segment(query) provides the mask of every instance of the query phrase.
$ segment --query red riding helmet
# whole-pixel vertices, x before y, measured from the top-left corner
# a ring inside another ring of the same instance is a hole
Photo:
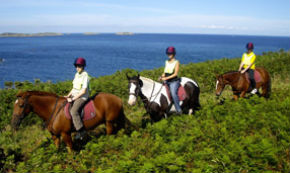
[[[172,45],[170,48],[169,46],[166,50],[166,54],[174,54],[175,56],[176,52],[176,51],[174,47]]]
[[[79,57],[75,59],[74,64],[75,66],[79,65],[85,67],[86,65],[86,61],[83,57]]]
[[[250,43],[247,43],[246,47],[249,51],[249,49],[253,50],[254,48],[254,46],[252,42],[248,42]]]

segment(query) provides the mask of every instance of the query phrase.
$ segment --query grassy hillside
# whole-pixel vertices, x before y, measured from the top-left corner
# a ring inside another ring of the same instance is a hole
[[[257,57],[257,64],[264,67],[270,72],[272,80],[272,94],[269,100],[255,96],[248,99],[241,99],[235,102],[231,100],[231,88],[227,87],[222,96],[227,99],[221,106],[214,96],[215,82],[215,75],[237,69],[241,58],[215,60],[201,63],[182,65],[181,70],[181,76],[189,77],[197,81],[202,89],[200,97],[202,109],[192,116],[184,115],[171,117],[153,124],[148,124],[146,128],[133,131],[131,135],[127,135],[122,131],[113,136],[103,136],[104,126],[97,128],[95,132],[91,132],[91,139],[80,152],[68,154],[64,145],[57,151],[47,130],[42,128],[42,121],[36,116],[31,114],[23,121],[19,131],[13,133],[9,124],[12,115],[16,92],[20,90],[37,90],[48,91],[63,95],[67,94],[71,87],[71,81],[66,81],[54,84],[48,82],[44,83],[36,79],[34,83],[26,82],[6,82],[6,88],[14,86],[14,88],[0,90],[0,170],[4,172],[8,171],[15,172],[154,172],[290,172],[290,167],[290,61],[290,52],[269,52]],[[93,78],[91,84],[92,94],[99,91],[112,93],[122,98],[125,105],[125,113],[135,125],[141,126],[142,116],[145,112],[142,104],[131,107],[127,106],[128,90],[128,84],[125,73],[138,74],[135,70],[127,69],[108,76]],[[139,74],[156,80],[162,72],[162,68],[143,71]]]

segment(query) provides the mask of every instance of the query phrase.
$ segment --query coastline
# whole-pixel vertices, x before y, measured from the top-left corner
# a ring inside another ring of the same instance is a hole
[[[52,36],[62,36],[65,34],[61,33],[47,32],[43,33],[2,33],[1,32],[0,37],[37,37]]]

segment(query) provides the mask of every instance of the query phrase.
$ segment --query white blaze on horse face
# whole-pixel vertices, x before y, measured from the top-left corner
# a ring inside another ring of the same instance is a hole
[[[219,81],[217,79],[216,86],[216,91],[218,89],[218,85]]]
[[[18,99],[16,99],[15,104],[19,103],[18,102]]]
[[[137,99],[135,95],[134,96],[135,92],[135,91],[137,87],[135,84],[131,83],[131,87],[129,89],[129,95],[128,104],[131,106],[135,104],[136,103],[136,99]]]

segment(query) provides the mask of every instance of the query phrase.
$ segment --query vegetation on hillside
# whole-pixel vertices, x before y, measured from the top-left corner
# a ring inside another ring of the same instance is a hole
[[[229,59],[225,58],[218,60],[186,65],[181,65],[181,75],[194,79],[199,83],[201,90],[200,98],[202,109],[192,116],[187,115],[173,116],[135,131],[128,135],[122,130],[117,135],[107,136],[103,134],[104,126],[97,128],[95,132],[90,132],[91,140],[84,144],[83,149],[72,154],[68,154],[64,144],[57,150],[48,131],[42,128],[42,121],[36,116],[31,114],[25,119],[17,132],[11,131],[10,122],[17,91],[22,90],[38,90],[51,92],[61,95],[67,94],[71,87],[71,81],[60,82],[55,84],[36,80],[32,83],[27,81],[23,82],[5,82],[6,89],[0,90],[0,171],[23,172],[163,172],[290,172],[290,88],[289,84],[290,76],[290,53],[282,51],[276,52],[269,52],[257,57],[257,64],[266,68],[272,76],[272,92],[269,99],[260,98],[256,96],[232,102],[230,88],[226,87],[223,96],[226,100],[221,106],[214,96],[216,75],[237,69],[241,58]],[[127,105],[128,91],[128,84],[125,73],[136,76],[137,72],[131,69],[126,69],[111,75],[92,79],[91,83],[92,95],[97,92],[107,92],[115,94],[123,99],[125,107],[125,113],[134,125],[141,126],[142,115],[146,112],[141,102],[132,108]],[[156,80],[162,72],[162,68],[142,71],[141,75]]]

